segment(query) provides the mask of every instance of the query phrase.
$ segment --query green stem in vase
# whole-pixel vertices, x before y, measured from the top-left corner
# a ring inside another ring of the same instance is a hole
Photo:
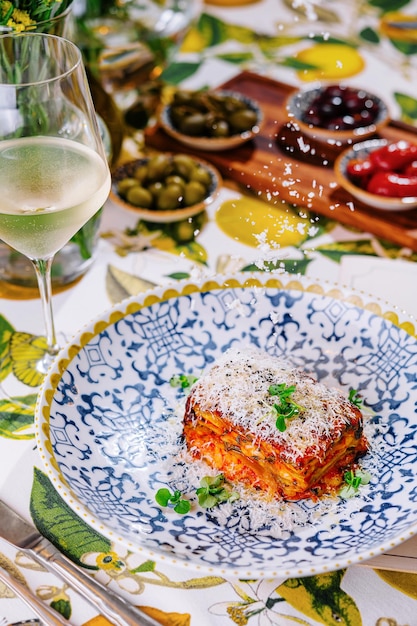
[[[72,237],[71,242],[75,243],[79,248],[81,258],[85,260],[90,259],[93,253],[94,245],[102,209],[101,209]]]

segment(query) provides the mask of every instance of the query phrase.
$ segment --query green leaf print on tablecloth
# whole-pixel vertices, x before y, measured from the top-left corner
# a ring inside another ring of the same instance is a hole
[[[40,533],[44,536],[63,553],[76,563],[85,567],[85,563],[81,562],[81,557],[87,552],[98,552],[105,553],[110,550],[111,542],[95,531],[78,517],[60,497],[45,474],[35,467],[31,496],[30,509],[33,521]],[[92,569],[99,569],[98,566],[88,566]]]
[[[37,397],[36,393],[25,396],[17,396],[12,399],[0,399],[0,436],[11,439],[34,439],[34,432],[26,432],[28,427],[32,427],[34,419],[34,409]]]

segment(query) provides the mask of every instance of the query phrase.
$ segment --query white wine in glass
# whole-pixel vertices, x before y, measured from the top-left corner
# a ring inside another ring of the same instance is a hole
[[[51,269],[53,257],[71,238],[105,203],[110,189],[110,173],[79,49],[71,41],[55,36],[38,33],[0,34],[0,239],[28,257],[33,263],[37,277],[45,320],[47,351],[37,368],[45,373],[58,351],[52,308]]]

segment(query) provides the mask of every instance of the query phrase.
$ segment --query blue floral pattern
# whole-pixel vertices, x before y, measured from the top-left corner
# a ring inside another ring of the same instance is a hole
[[[327,295],[304,280],[286,287],[279,281],[271,287],[271,277],[257,273],[253,282],[211,284],[209,288],[194,285],[182,292],[160,290],[151,304],[146,304],[146,296],[134,297],[108,314],[61,353],[57,367],[50,372],[43,387],[37,413],[38,442],[46,468],[68,503],[109,537],[119,539],[131,549],[202,569],[217,568],[237,576],[300,575],[343,567],[394,546],[417,530],[417,492],[413,475],[417,457],[416,383],[417,337],[370,309],[353,303],[344,295]],[[155,491],[170,482],[170,450],[175,450],[181,430],[181,393],[170,384],[171,377],[180,373],[197,375],[231,345],[255,345],[306,370],[327,384],[358,389],[371,416],[375,441],[368,465],[375,472],[366,496],[334,503],[333,509],[311,523],[318,511],[316,503],[306,501],[291,506],[310,521],[294,529],[283,529],[278,538],[267,526],[254,528],[242,502],[236,503],[224,518],[193,506],[188,515],[180,516],[155,504]]]

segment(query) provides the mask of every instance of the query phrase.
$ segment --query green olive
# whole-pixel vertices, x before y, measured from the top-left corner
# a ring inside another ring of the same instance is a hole
[[[200,182],[196,181],[191,181],[185,185],[184,194],[184,202],[185,206],[191,206],[195,204],[199,203],[203,201],[207,193],[206,187]]]
[[[117,190],[118,194],[124,197],[129,189],[133,186],[137,186],[137,180],[134,178],[124,178],[117,183]]]
[[[134,170],[133,175],[136,180],[142,183],[146,180],[148,172],[148,168],[146,163],[140,165]]]
[[[165,183],[168,185],[173,184],[180,186],[182,190],[183,189],[185,184],[184,178],[177,174],[172,174],[165,179]]]
[[[212,182],[211,174],[205,167],[201,166],[196,166],[193,170],[190,177],[190,181],[196,181],[201,183],[204,187],[206,191],[210,186]]]
[[[193,136],[199,136],[205,134],[206,124],[206,119],[204,114],[196,112],[183,118],[180,123],[180,129],[182,133]]]
[[[246,109],[247,106],[243,100],[232,95],[227,95],[224,99],[224,106],[225,110],[231,113],[241,110]]]
[[[147,186],[147,188],[151,193],[154,199],[155,198],[156,198],[164,187],[163,183],[161,181],[157,181],[153,183],[152,183]]]
[[[230,134],[230,128],[228,122],[225,120],[219,120],[212,124],[211,131],[213,137],[228,137]]]
[[[237,111],[230,116],[229,121],[231,126],[235,132],[243,132],[252,129],[255,124],[256,126],[257,119],[257,115],[255,111],[248,109]]]
[[[153,199],[152,195],[149,190],[139,185],[135,185],[128,190],[126,194],[126,200],[131,204],[138,207],[151,208],[153,203]]]
[[[189,180],[191,174],[194,169],[195,165],[195,161],[190,156],[182,154],[174,155],[172,159],[174,171],[180,176],[184,179]]]
[[[155,181],[164,179],[171,171],[171,160],[167,155],[161,154],[150,158],[147,164],[147,176],[148,180]]]
[[[181,204],[182,199],[185,194],[185,190],[183,190],[181,186],[174,184],[169,184],[162,189],[158,195],[156,199],[156,208],[160,210],[173,210],[179,208]]]

